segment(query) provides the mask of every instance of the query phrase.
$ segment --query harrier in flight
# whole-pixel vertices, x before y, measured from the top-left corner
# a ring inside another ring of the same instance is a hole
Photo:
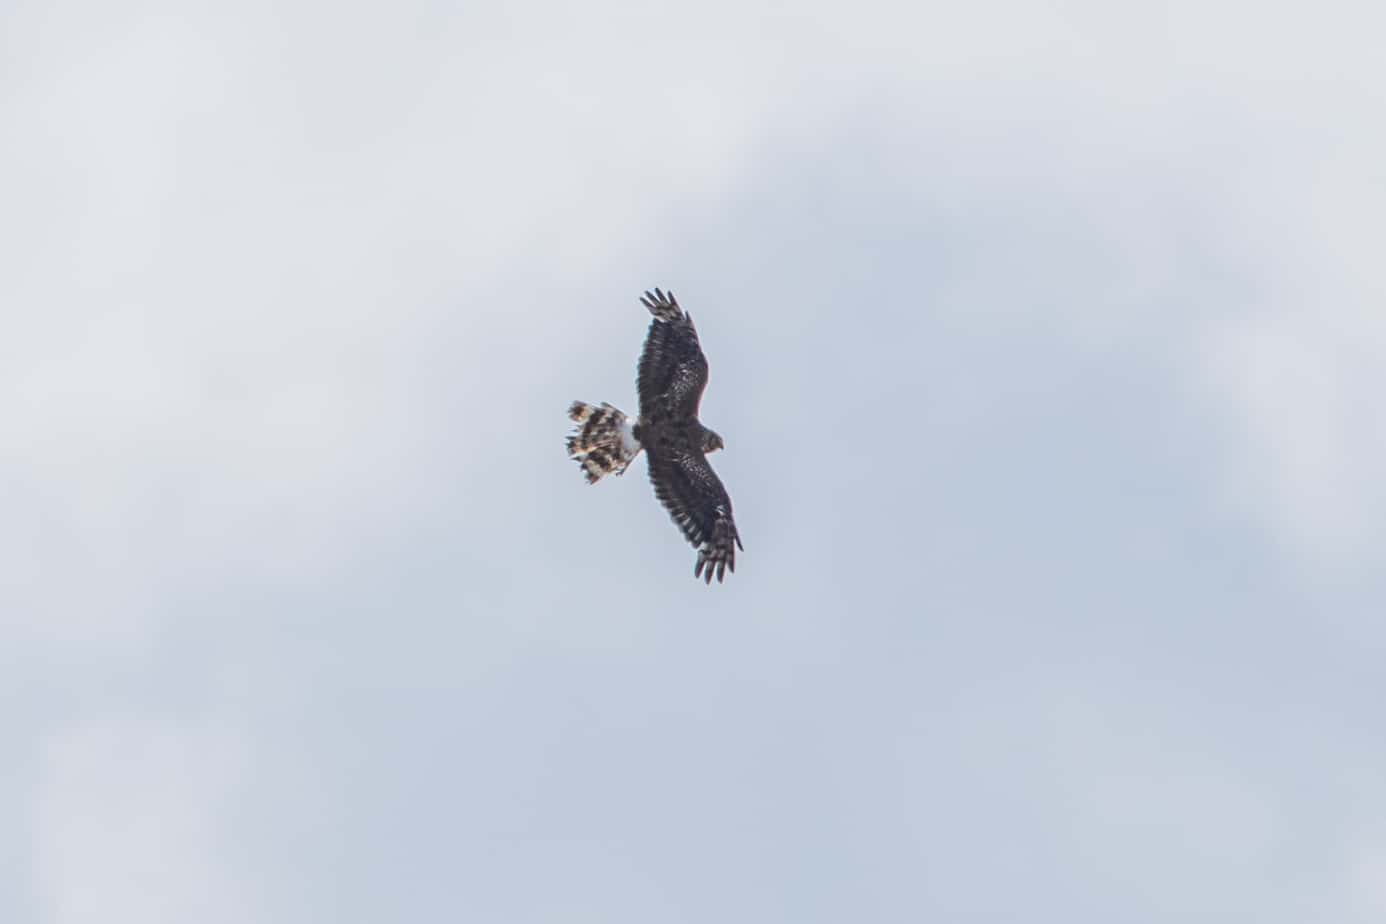
[[[690,316],[680,308],[672,292],[666,293],[657,288],[640,299],[653,317],[638,365],[639,419],[633,422],[621,411],[606,403],[596,406],[579,401],[572,404],[568,415],[577,424],[567,440],[568,455],[579,463],[588,482],[594,484],[607,474],[621,475],[642,449],[647,453],[649,475],[656,494],[689,542],[698,549],[694,576],[723,581],[726,572],[735,570],[735,551],[742,547],[734,520],[729,496],[705,455],[725,446],[721,437],[698,420],[699,403],[708,379],[709,367]]]

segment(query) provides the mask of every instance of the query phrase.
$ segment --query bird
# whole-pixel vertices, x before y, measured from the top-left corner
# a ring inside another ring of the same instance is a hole
[[[742,547],[729,494],[705,457],[726,446],[721,436],[698,420],[699,404],[709,376],[709,365],[701,347],[692,317],[680,307],[673,293],[656,288],[639,299],[652,317],[637,368],[638,419],[632,421],[624,412],[606,402],[596,405],[574,400],[567,413],[576,426],[566,440],[568,456],[578,463],[588,484],[595,484],[608,474],[622,475],[642,450],[646,453],[649,477],[657,497],[690,544],[698,551],[693,575],[709,585],[714,577],[722,584],[727,571],[735,572],[735,552]]]

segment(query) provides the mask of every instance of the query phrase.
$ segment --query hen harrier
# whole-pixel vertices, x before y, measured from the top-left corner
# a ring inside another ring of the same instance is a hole
[[[580,401],[572,403],[568,415],[577,424],[567,441],[568,455],[580,464],[589,483],[594,484],[607,474],[622,474],[642,449],[647,453],[649,475],[657,496],[690,543],[698,549],[695,574],[710,584],[714,572],[720,584],[727,570],[734,571],[736,549],[742,548],[728,494],[705,455],[725,446],[721,437],[698,420],[697,411],[710,372],[691,317],[680,308],[673,294],[657,289],[640,299],[653,316],[638,366],[639,419],[632,424],[626,414],[606,402],[597,407]]]

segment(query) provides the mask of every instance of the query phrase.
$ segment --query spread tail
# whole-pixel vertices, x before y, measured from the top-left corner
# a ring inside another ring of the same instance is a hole
[[[624,413],[611,405],[604,403],[598,406],[576,401],[569,408],[568,415],[577,425],[567,439],[567,454],[579,463],[588,482],[594,484],[607,474],[622,474],[641,449],[640,443],[634,438],[633,425]]]

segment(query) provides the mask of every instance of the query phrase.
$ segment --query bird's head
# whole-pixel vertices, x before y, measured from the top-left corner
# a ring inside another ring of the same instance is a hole
[[[720,435],[708,428],[704,428],[702,450],[704,455],[724,448],[724,441]]]

